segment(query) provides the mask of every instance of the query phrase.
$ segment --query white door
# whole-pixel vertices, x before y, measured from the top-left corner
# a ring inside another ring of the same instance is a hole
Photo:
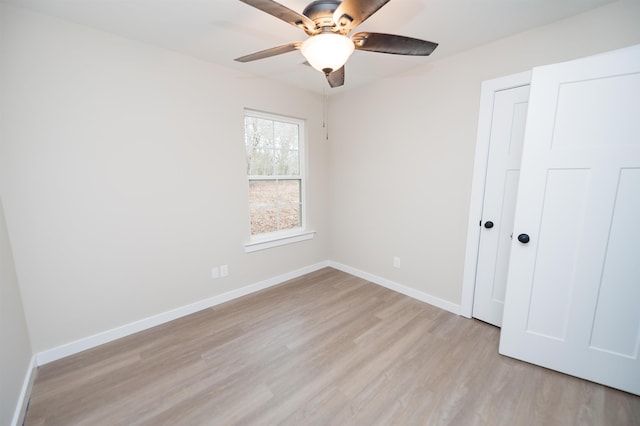
[[[514,218],[529,93],[529,85],[495,92],[491,128],[482,214],[480,240],[479,244],[473,308],[473,317],[498,326],[502,325],[502,318]]]
[[[533,72],[507,289],[500,344],[500,353],[640,395],[640,45],[571,62],[536,68]]]

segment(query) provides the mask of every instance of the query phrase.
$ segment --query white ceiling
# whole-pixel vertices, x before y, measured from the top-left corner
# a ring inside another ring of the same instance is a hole
[[[245,54],[307,38],[304,32],[237,0],[4,0],[4,2],[18,5],[88,26],[193,56],[204,60],[290,84],[312,91],[329,94],[350,89],[489,42],[513,34],[567,17],[613,1],[609,0],[392,0],[359,27],[359,31],[383,32],[419,38],[441,43],[430,57],[412,57],[356,51],[347,63],[345,87],[330,90],[323,75],[310,67],[303,65],[304,59],[298,51],[250,63],[238,63],[232,60]],[[279,0],[280,3],[300,13],[310,1],[302,0]]]

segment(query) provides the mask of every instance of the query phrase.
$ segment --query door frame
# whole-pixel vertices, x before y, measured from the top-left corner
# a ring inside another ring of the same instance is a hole
[[[460,315],[470,318],[472,317],[477,265],[480,237],[480,223],[482,216],[487,167],[495,96],[496,92],[529,85],[531,81],[531,71],[518,73],[482,82],[481,92],[473,174],[468,221],[467,236],[460,310]]]

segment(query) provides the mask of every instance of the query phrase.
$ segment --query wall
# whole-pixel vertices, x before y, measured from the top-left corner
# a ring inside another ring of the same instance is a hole
[[[7,425],[11,424],[21,393],[23,383],[29,372],[32,357],[32,353],[13,255],[5,218],[4,201],[0,192],[0,361],[0,425]],[[6,126],[6,105],[0,96],[0,146],[4,144],[5,134],[3,130]],[[4,38],[6,23],[4,15],[0,14],[0,39]],[[0,65],[0,82],[4,80],[5,74],[5,67]],[[0,58],[5,57],[6,51],[0,41]],[[0,170],[5,169],[4,156],[0,155]],[[2,177],[0,177],[0,187],[2,184]]]
[[[328,148],[322,128],[322,97],[240,73],[192,58],[24,10],[0,5],[5,22],[0,43],[4,72],[1,84],[4,125],[0,156],[4,162],[0,187],[33,349],[36,353],[329,259],[326,212],[328,184],[326,176]],[[243,111],[245,107],[307,119],[309,171],[308,223],[317,233],[313,240],[247,254],[242,245],[249,239],[248,193],[243,142]],[[213,281],[211,267],[228,263],[231,276]]]
[[[453,303],[460,304],[480,89],[481,81],[528,70],[535,66],[563,61],[640,43],[640,2],[621,1],[441,60],[433,62],[411,72],[332,97],[330,105],[331,222],[332,236],[330,252],[333,260]],[[393,269],[392,256],[400,256],[401,269]]]
[[[5,425],[10,424],[17,405],[22,386],[29,369],[32,355],[19,287],[13,260],[12,252],[6,226],[3,204],[0,197],[0,343],[0,394],[0,424]]]

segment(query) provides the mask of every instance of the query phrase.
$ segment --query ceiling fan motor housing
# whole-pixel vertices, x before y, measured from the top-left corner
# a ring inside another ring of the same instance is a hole
[[[303,10],[303,14],[316,23],[317,28],[335,27],[336,24],[333,20],[333,15],[338,6],[343,2],[340,0],[316,0],[311,3]]]

